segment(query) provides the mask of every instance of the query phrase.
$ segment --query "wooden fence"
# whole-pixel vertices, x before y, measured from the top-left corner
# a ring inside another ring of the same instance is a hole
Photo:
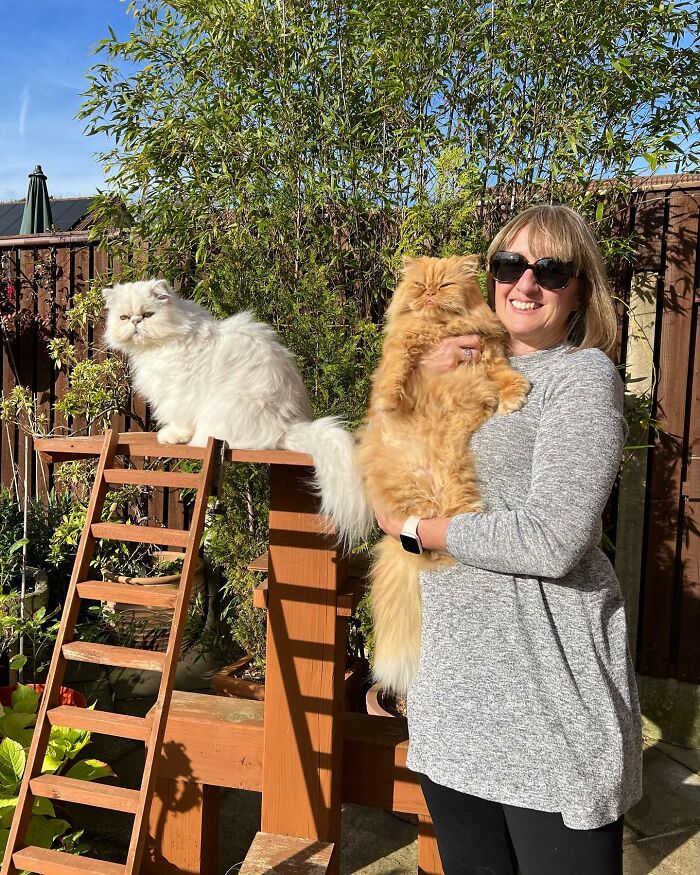
[[[655,368],[652,415],[658,423],[658,432],[653,432],[641,472],[646,482],[644,511],[639,520],[641,530],[637,643],[637,669],[641,674],[700,683],[700,333],[698,329],[700,264],[698,260],[698,229],[700,213],[700,175],[661,178],[634,193],[627,216],[630,230],[642,234],[645,241],[639,246],[636,264],[627,289],[628,296],[647,289],[646,322],[640,329],[646,330]],[[625,329],[628,340],[634,327],[627,323]]]
[[[47,419],[49,431],[53,433],[87,433],[85,420],[67,419],[53,410],[55,401],[63,397],[68,385],[65,374],[55,368],[48,353],[47,342],[48,337],[64,334],[75,344],[78,353],[99,359],[105,355],[102,345],[101,328],[88,327],[81,331],[67,330],[66,313],[78,295],[87,290],[92,281],[107,274],[118,278],[120,268],[107,251],[102,250],[82,232],[57,235],[33,235],[11,238],[0,238],[0,277],[13,291],[16,310],[27,309],[42,321],[42,326],[2,339],[1,380],[4,395],[18,383],[32,390],[38,401],[38,409]],[[53,486],[53,467],[42,463],[34,452],[32,442],[24,439],[19,430],[3,424],[0,428],[0,481],[5,485],[13,484],[21,497],[24,493],[25,458],[29,458],[28,481],[31,496],[44,497]],[[157,489],[149,505],[149,513],[166,525],[179,526],[187,512],[178,499],[178,490]],[[148,408],[140,398],[134,397],[131,404],[132,411],[148,425],[150,421]],[[140,430],[140,426],[123,415],[117,422],[120,431]]]
[[[644,234],[635,265],[617,278],[618,291],[631,307],[632,320],[625,310],[620,336],[619,359],[627,369],[629,395],[632,401],[645,385],[653,400],[653,414],[661,430],[645,435],[624,472],[616,495],[617,545],[616,567],[626,596],[631,644],[640,673],[700,683],[700,401],[700,333],[698,329],[698,236],[700,177],[661,177],[635,192],[621,218],[630,231]],[[107,271],[118,274],[118,265],[111,264],[107,253],[99,251],[82,233],[0,239],[3,278],[15,287],[18,308],[28,308],[45,319],[52,332],[65,330],[65,311],[94,278]],[[65,376],[53,368],[40,333],[33,330],[3,345],[1,371],[3,393],[11,390],[17,379],[35,392],[53,430],[68,425],[80,429],[81,422],[66,423],[54,418],[52,406],[66,389]],[[0,472],[5,485],[24,470],[25,445],[18,432],[3,427],[0,445]],[[156,495],[152,513],[167,524],[184,514],[176,493]],[[52,485],[52,472],[35,458],[29,444],[31,494],[44,495]],[[73,339],[90,355],[100,356],[99,339],[87,331]],[[148,423],[148,409],[136,398],[133,409]],[[647,373],[639,373],[639,352],[641,348],[648,363]],[[118,425],[122,431],[138,427],[125,419]]]

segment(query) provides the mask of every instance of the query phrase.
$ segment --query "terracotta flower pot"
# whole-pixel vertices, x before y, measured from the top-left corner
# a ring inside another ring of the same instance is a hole
[[[253,681],[238,676],[252,660],[251,656],[246,654],[234,663],[223,668],[212,677],[212,686],[219,695],[261,701],[265,699],[265,684]],[[355,711],[358,707],[361,684],[369,669],[367,660],[357,657],[352,660],[345,670],[345,693],[344,704],[345,710]]]
[[[393,717],[404,716],[405,708],[405,704],[397,709],[394,705],[395,700],[393,696],[384,692],[378,684],[374,684],[366,693],[366,703],[367,713],[374,716]],[[403,697],[400,701],[405,703]]]
[[[136,606],[123,603],[106,601],[102,603],[105,608],[106,622],[117,638],[132,637],[134,646],[147,646],[157,650],[165,651],[173,612],[145,606]],[[157,589],[162,587],[177,588],[180,581],[180,573],[166,575],[143,577],[133,577],[104,572],[103,577],[108,581]],[[191,593],[191,601],[195,600],[198,595],[207,593],[203,560],[198,558],[195,570]],[[185,554],[170,551],[161,551],[154,554],[158,558],[168,561],[180,558]]]
[[[61,687],[59,695],[59,704],[83,708],[87,708],[87,701],[83,694],[73,688],[65,687]],[[4,707],[12,707],[12,702],[11,697],[17,688],[17,684],[0,687],[0,704]],[[26,684],[30,687],[34,689],[42,696],[46,685],[44,684]]]

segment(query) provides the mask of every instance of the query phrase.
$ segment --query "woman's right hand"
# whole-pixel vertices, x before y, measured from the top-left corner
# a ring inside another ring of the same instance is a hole
[[[420,359],[420,364],[424,367],[435,372],[442,373],[451,371],[461,364],[474,364],[478,362],[480,357],[481,344],[478,334],[464,335],[444,338]]]

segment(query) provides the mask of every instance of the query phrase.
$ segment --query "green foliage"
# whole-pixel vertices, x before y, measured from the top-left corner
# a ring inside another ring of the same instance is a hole
[[[267,548],[268,472],[266,466],[232,465],[226,469],[222,491],[215,513],[211,512],[204,542],[205,552],[214,567],[223,570],[224,577],[217,614],[217,624],[207,643],[212,650],[216,650],[227,660],[231,660],[246,652],[253,657],[252,669],[262,671],[264,665],[266,620],[264,612],[253,607],[252,590],[261,579],[259,573],[247,571],[247,565]]]
[[[18,671],[28,665],[35,683],[46,669],[52,648],[57,636],[59,625],[56,619],[59,610],[48,612],[44,606],[22,617],[20,610],[20,598],[17,592],[0,600],[0,653],[14,650],[21,638],[24,642],[24,652],[13,655],[9,663],[11,669]]]
[[[26,764],[27,752],[33,734],[39,702],[39,694],[31,687],[19,685],[12,695],[12,707],[3,707],[0,719],[0,839],[0,852],[4,851],[17,802],[19,788]],[[52,726],[46,755],[41,769],[42,773],[61,774],[80,780],[91,780],[114,776],[113,770],[105,763],[92,759],[74,761],[90,740],[90,732]],[[58,847],[70,853],[81,853],[88,849],[81,841],[82,832],[70,832],[70,823],[57,817],[51,800],[36,797],[27,835],[27,843],[44,848]]]

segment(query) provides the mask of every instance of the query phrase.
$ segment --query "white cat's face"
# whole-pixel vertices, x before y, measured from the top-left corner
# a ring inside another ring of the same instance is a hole
[[[107,309],[105,339],[109,347],[127,352],[159,344],[178,331],[178,322],[176,309],[173,305],[175,294],[166,280],[149,280],[137,282],[118,284],[102,291]]]

